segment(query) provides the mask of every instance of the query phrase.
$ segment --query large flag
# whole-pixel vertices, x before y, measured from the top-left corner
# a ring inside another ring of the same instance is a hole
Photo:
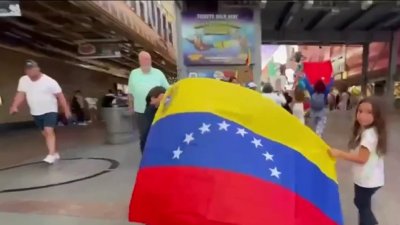
[[[180,81],[169,89],[158,111],[150,132],[132,196],[128,220],[153,225],[338,225],[343,225],[334,162],[328,153],[328,146],[308,128],[275,103],[262,97],[259,93],[236,85],[211,79],[189,78]]]
[[[329,84],[332,78],[333,69],[331,61],[324,61],[322,62],[304,62],[303,65],[303,70],[306,76],[308,81],[313,85],[314,84],[319,80],[321,80],[327,85]]]

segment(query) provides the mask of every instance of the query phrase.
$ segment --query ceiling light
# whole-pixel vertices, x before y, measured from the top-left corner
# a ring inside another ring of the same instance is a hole
[[[335,7],[331,9],[331,13],[333,14],[337,14],[340,13],[340,9],[336,7]]]
[[[312,8],[313,4],[314,6],[314,1],[312,0],[307,0],[304,4],[304,9],[308,9]]]
[[[365,1],[362,1],[361,4],[361,9],[364,10],[368,9],[373,3],[373,0],[369,0]]]

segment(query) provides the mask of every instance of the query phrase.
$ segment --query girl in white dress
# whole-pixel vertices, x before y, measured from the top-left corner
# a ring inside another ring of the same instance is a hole
[[[332,148],[330,152],[332,156],[350,161],[354,163],[353,168],[353,174],[355,195],[354,202],[358,209],[359,217],[359,224],[366,225],[376,225],[378,222],[373,213],[371,207],[371,200],[374,193],[384,185],[384,156],[386,152],[386,126],[381,109],[378,103],[379,100],[374,98],[366,98],[359,102],[356,109],[356,118],[352,133],[352,137],[349,142],[350,152],[343,151]]]

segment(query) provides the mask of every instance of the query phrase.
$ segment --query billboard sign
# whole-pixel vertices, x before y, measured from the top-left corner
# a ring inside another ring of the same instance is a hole
[[[246,65],[254,48],[254,37],[255,29],[253,19],[253,12],[248,9],[232,11],[229,13],[196,13],[186,12],[182,14],[182,48],[185,65],[189,66],[204,65]]]

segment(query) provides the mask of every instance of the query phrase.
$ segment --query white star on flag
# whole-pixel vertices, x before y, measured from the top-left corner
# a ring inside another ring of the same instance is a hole
[[[251,143],[255,145],[256,148],[264,146],[261,144],[261,139],[259,139],[253,138],[252,142]]]
[[[227,131],[229,126],[231,125],[225,122],[227,121],[222,121],[224,122],[218,123],[219,127],[219,130],[223,130]]]
[[[207,124],[203,123],[201,127],[198,129],[202,132],[200,133],[203,134],[207,132],[210,132],[210,128],[211,124]]]
[[[173,159],[179,159],[180,156],[183,152],[180,148],[179,146],[177,149],[173,151]]]
[[[236,134],[238,134],[242,136],[243,137],[249,132],[244,131],[246,130],[242,128],[237,128],[237,130]]]
[[[272,168],[268,169],[271,171],[271,176],[273,176],[279,179],[280,177],[281,172],[279,171],[278,171],[277,167],[273,167],[275,168],[270,169]]]
[[[191,134],[185,134],[185,138],[183,142],[187,144],[191,144],[189,143],[191,142],[196,139],[193,137],[193,133],[189,133]]]
[[[275,156],[269,153],[270,152],[266,152],[262,155],[265,156],[265,160],[268,161],[269,160],[273,161],[273,156]]]

